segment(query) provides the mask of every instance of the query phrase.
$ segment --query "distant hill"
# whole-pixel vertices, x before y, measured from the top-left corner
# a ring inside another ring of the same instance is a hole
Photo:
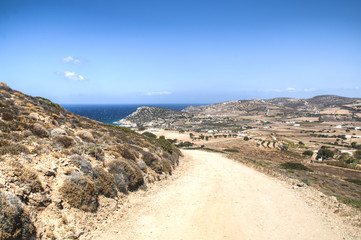
[[[163,140],[153,139],[140,135],[127,128],[104,124],[69,112],[59,105],[41,97],[33,97],[12,89],[4,83],[0,83],[0,239],[76,239],[79,235],[96,228],[97,221],[105,221],[107,215],[114,211],[128,192],[146,188],[146,184],[165,178],[167,174],[172,174],[173,169],[177,166],[181,152],[168,144]]]
[[[135,112],[120,121],[120,123],[129,124],[136,126],[141,126],[156,127],[166,129],[190,129],[189,126],[202,125],[201,129],[207,129],[206,125],[210,128],[214,129],[214,125],[221,124],[217,121],[227,118],[238,119],[245,116],[256,116],[277,117],[281,119],[285,117],[317,117],[321,120],[360,120],[361,116],[361,98],[350,98],[333,95],[322,95],[307,99],[285,98],[259,99],[232,101],[200,106],[190,106],[181,111],[177,111],[168,109],[153,107],[141,107]]]
[[[313,114],[324,114],[328,114],[325,111],[332,109],[336,114],[339,110],[340,114],[351,115],[361,112],[361,98],[350,98],[333,95],[322,95],[307,99],[283,98],[265,99],[263,100],[259,99],[232,101],[196,107],[190,106],[182,111],[198,115],[223,115],[221,114],[230,115],[266,115],[270,116],[290,114],[298,114],[302,115]]]

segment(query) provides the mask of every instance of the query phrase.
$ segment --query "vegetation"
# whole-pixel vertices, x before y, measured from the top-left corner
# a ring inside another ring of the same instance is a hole
[[[50,100],[42,97],[35,97],[38,99],[44,102],[48,105],[52,107],[54,107],[59,110],[63,109],[62,108],[59,104],[54,103]]]
[[[141,134],[150,138],[156,138],[158,137],[154,134],[150,132],[144,132]]]
[[[361,209],[361,199],[352,198],[348,197],[341,196],[337,196],[337,199],[341,202],[345,204],[350,205],[353,207],[358,208],[356,209]]]
[[[357,179],[345,178],[347,179],[343,179],[346,181],[357,184],[357,185],[361,185],[361,180]]]
[[[94,181],[87,175],[83,175],[82,173],[73,171],[70,179],[65,181],[63,185],[60,189],[60,192],[64,199],[66,199],[70,206],[73,207],[78,208],[84,211],[95,212],[98,207],[98,193]]]
[[[325,159],[330,158],[332,158],[334,156],[334,152],[329,149],[325,147],[322,147],[318,152],[317,158],[321,158],[321,157]]]
[[[291,170],[297,170],[313,172],[313,170],[307,167],[300,163],[288,162],[286,163],[280,164],[281,168]]]
[[[14,193],[6,192],[2,192],[0,195],[0,239],[4,240],[25,239],[35,239],[36,235],[36,231],[35,226],[31,222],[29,213],[24,209],[23,205],[18,197]]]
[[[188,141],[184,141],[186,142],[180,142],[180,143],[175,146],[177,147],[181,147],[179,148],[186,147],[190,147],[194,145],[195,144]]]
[[[307,150],[303,152],[303,155],[308,156],[313,156],[313,151]]]
[[[235,149],[225,149],[222,151],[231,152],[239,152],[239,150]]]

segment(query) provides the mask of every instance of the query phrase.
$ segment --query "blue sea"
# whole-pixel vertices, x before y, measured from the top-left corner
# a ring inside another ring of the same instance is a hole
[[[65,109],[69,111],[88,118],[101,122],[109,124],[116,124],[116,122],[136,111],[137,108],[141,106],[152,106],[166,108],[180,111],[189,106],[198,106],[202,104],[108,104],[100,104],[96,105],[90,104],[66,104],[62,105]]]

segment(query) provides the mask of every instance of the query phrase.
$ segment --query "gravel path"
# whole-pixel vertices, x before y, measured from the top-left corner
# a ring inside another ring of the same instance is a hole
[[[200,151],[189,150],[184,152],[185,157],[180,167],[175,171],[177,175],[145,192],[129,195],[129,201],[123,209],[116,211],[107,224],[101,227],[90,236],[91,239],[165,239],[169,240],[210,239],[247,239],[258,240],[272,239],[283,240],[314,239],[321,240],[344,239],[341,235],[340,226],[336,226],[317,213],[316,209],[306,203],[301,196],[292,189],[280,181],[260,173],[253,169],[226,158],[219,154]]]

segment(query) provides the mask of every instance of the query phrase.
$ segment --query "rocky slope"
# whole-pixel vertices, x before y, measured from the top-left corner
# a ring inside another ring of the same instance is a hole
[[[164,142],[151,139],[137,134],[126,128],[103,124],[68,112],[59,105],[41,97],[35,98],[11,89],[6,84],[0,83],[0,90],[0,239],[75,239],[93,230],[106,219],[108,215],[122,203],[129,192],[146,188],[147,183],[160,180],[170,174],[177,165],[181,154],[179,150],[168,146],[165,151]]]
[[[119,123],[123,124],[127,124],[137,126],[145,125],[150,126],[152,126],[152,122],[154,121],[160,124],[167,122],[169,124],[173,124],[177,121],[181,119],[187,119],[192,117],[192,114],[185,112],[178,111],[164,108],[147,106],[143,106],[138,108],[137,109],[134,113],[119,121]]]

